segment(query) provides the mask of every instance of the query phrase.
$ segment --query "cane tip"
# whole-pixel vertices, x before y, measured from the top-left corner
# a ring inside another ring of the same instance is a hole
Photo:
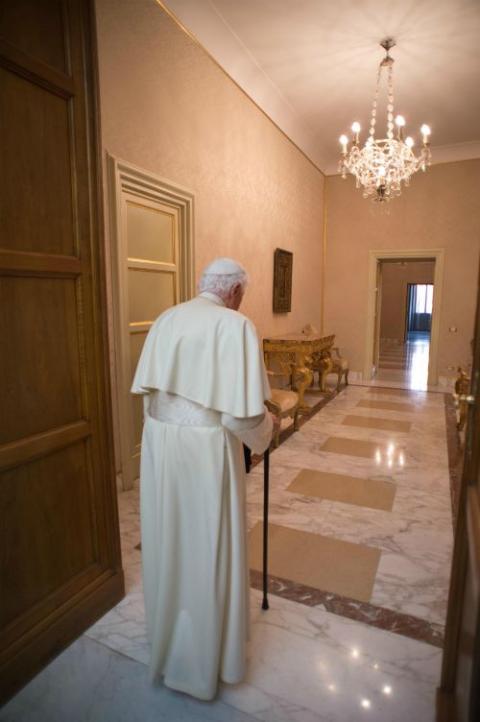
[[[265,597],[262,602],[262,609],[264,610],[268,610],[269,608],[269,604],[267,598]]]

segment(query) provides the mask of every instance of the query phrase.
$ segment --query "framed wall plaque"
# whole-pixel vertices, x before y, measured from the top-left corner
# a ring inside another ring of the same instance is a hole
[[[282,249],[276,249],[274,253],[274,270],[273,293],[273,313],[285,313],[291,311],[292,277],[293,259],[293,253]]]

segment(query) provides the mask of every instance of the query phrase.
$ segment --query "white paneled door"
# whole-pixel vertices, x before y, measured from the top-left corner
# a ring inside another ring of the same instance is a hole
[[[140,452],[143,421],[142,397],[130,395],[130,389],[134,373],[147,333],[157,317],[168,308],[191,297],[193,290],[193,266],[192,243],[193,200],[192,195],[144,172],[111,159],[114,187],[113,244],[116,250],[115,272],[116,278],[115,309],[116,323],[115,356],[119,418],[118,422],[122,484],[124,489],[131,488],[139,474]]]

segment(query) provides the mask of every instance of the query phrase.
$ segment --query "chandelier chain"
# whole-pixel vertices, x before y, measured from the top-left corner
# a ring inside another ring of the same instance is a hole
[[[393,111],[394,107],[393,84],[393,65],[388,66],[388,75],[387,84],[388,90],[387,119],[388,121],[387,126],[387,136],[389,139],[393,139]]]

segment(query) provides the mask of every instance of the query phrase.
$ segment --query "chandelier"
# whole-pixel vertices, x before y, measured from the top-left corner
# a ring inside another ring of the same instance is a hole
[[[342,147],[342,155],[339,165],[339,171],[344,179],[349,172],[356,177],[356,188],[363,187],[363,197],[369,197],[378,202],[386,202],[401,193],[402,182],[407,187],[411,176],[420,169],[424,171],[431,161],[429,138],[431,131],[428,125],[421,125],[422,146],[417,157],[413,151],[414,141],[411,136],[404,137],[405,118],[398,114],[395,119],[396,133],[394,138],[393,58],[389,55],[389,51],[396,43],[390,37],[379,44],[385,49],[386,55],[381,62],[378,70],[375,94],[372,107],[369,135],[362,148],[359,141],[360,125],[357,121],[352,124],[353,138],[350,149],[348,148],[349,138],[343,134],[339,140]],[[384,69],[387,76],[387,124],[386,139],[375,139],[379,90]]]

